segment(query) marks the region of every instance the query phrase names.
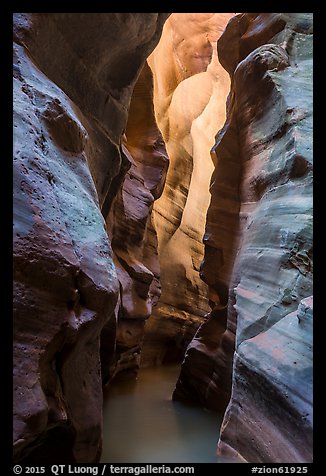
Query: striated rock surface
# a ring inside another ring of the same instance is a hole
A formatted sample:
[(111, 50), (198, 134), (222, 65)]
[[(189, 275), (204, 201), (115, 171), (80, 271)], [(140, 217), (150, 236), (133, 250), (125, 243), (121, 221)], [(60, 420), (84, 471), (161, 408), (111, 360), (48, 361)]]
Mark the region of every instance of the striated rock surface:
[(16, 461), (35, 462), (91, 462), (99, 460), (102, 435), (102, 390), (100, 360), (100, 334), (105, 323), (110, 322), (105, 351), (107, 358), (114, 353), (115, 329), (114, 310), (117, 302), (119, 287), (104, 219), (126, 172), (121, 152), (121, 138), (126, 126), (129, 103), (134, 85), (145, 60), (158, 41), (167, 14), (97, 14), (42, 13), (38, 14), (14, 14), (14, 312), (14, 456)]
[(212, 178), (211, 189), (212, 198), (208, 212), (205, 239), (205, 256), (200, 275), (220, 300), (207, 322), (202, 325), (188, 349), (174, 397), (198, 400), (210, 408), (224, 409), (231, 389), (231, 374), (233, 354), (232, 393), (222, 426), (218, 452), (222, 456), (248, 462), (311, 462), (312, 456), (312, 272), (312, 14), (255, 14), (240, 14), (231, 20), (218, 43), (219, 60), (231, 76), (231, 92), (228, 100), (226, 124), (218, 134), (214, 152), (217, 157), (217, 165)]
[(300, 302), (297, 310), (287, 314), (268, 330), (261, 332), (251, 339), (243, 341), (237, 349), (234, 361), (233, 393), (224, 421), (218, 449), (220, 455), (250, 462), (291, 462), (303, 463), (312, 462), (312, 423), (312, 337), (313, 299), (312, 295)]
[(113, 203), (107, 222), (111, 239), (120, 286), (120, 296), (116, 314), (118, 323), (116, 339), (116, 349), (114, 361), (104, 377), (112, 377), (122, 371), (135, 374), (139, 368), (145, 321), (152, 314), (152, 308), (157, 302), (160, 295), (160, 270), (157, 247), (157, 237), (151, 216), (154, 200), (160, 197), (164, 186), (168, 162), (164, 143), (155, 121), (153, 105), (153, 77), (149, 67), (146, 62), (134, 89), (130, 106), (123, 151), (129, 167), (121, 187)]
[(233, 13), (179, 13), (171, 15), (165, 24), (160, 42), (148, 60), (154, 76), (154, 104), (156, 119), (165, 142), (170, 161), (165, 187), (161, 197), (155, 202), (152, 216), (154, 225), (157, 231), (161, 276), (162, 295), (146, 325), (145, 339), (142, 354), (142, 365), (149, 365), (182, 359), (187, 346), (204, 317), (210, 310), (208, 292), (207, 285), (199, 278), (199, 269), (204, 251), (202, 240), (205, 228), (205, 217), (210, 198), (209, 183), (214, 165), (209, 151), (214, 143), (216, 131), (223, 125), (225, 118), (225, 104), (230, 82), (228, 74), (221, 66), (217, 58), (216, 43)]

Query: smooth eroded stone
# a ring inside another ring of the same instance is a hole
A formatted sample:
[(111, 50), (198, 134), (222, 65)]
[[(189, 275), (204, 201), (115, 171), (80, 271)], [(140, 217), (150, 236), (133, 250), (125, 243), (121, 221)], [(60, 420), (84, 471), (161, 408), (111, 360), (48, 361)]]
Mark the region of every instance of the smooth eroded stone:
[(210, 309), (207, 284), (200, 279), (199, 271), (204, 252), (203, 237), (205, 230), (206, 214), (210, 199), (209, 186), (214, 165), (210, 152), (216, 132), (222, 126), (225, 119), (225, 104), (230, 84), (229, 77), (218, 61), (216, 43), (233, 13), (177, 13), (171, 15), (165, 24), (160, 42), (148, 60), (154, 79), (154, 105), (157, 123), (162, 133), (170, 162), (162, 195), (154, 204), (152, 218), (157, 234), (161, 274), (160, 278), (162, 290), (160, 300), (146, 324), (144, 344), (142, 354), (142, 365), (151, 365), (173, 360), (180, 361), (190, 340)]
[[(227, 104), (227, 117), (223, 128), (218, 132), (214, 149), (216, 164), (211, 183), (211, 202), (208, 210), (205, 237), (205, 256), (201, 268), (202, 279), (209, 285), (209, 295), (215, 299), (216, 306), (189, 346), (174, 396), (183, 399), (193, 398), (210, 408), (223, 409), (231, 396), (222, 426), (218, 449), (221, 458), (252, 462), (310, 462), (312, 458), (311, 324), (299, 327), (301, 316), (312, 316), (312, 310), (307, 310), (312, 290), (312, 14), (266, 13), (245, 13), (232, 18), (218, 42), (218, 58), (231, 75), (231, 89)], [(227, 320), (222, 312), (218, 326), (215, 312), (227, 305)]]
[(115, 349), (115, 311), (119, 290), (119, 284), (105, 221), (114, 197), (126, 172), (121, 150), (121, 140), (127, 124), (129, 104), (135, 83), (146, 59), (158, 42), (163, 24), (169, 14), (115, 13), (15, 13), (14, 19), (14, 268), (14, 461), (45, 463), (54, 461), (87, 463), (99, 461), (102, 442), (102, 384), (100, 358), (100, 333), (105, 326), (105, 343), (101, 350), (101, 357), (111, 362)]

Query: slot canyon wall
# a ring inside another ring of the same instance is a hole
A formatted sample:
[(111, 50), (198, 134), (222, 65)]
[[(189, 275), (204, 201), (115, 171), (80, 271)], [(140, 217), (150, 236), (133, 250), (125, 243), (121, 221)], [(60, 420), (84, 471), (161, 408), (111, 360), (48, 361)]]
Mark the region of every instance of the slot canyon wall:
[(218, 446), (219, 457), (242, 462), (312, 462), (312, 143), (312, 14), (255, 14), (239, 14), (232, 19), (218, 42), (219, 61), (231, 76), (231, 91), (228, 99), (226, 124), (217, 135), (214, 149), (217, 164), (211, 182), (211, 201), (207, 215), (205, 239), (205, 256), (201, 269), (202, 278), (221, 299), (213, 309), (209, 318), (200, 328), (188, 348), (174, 395), (175, 399), (197, 401), (209, 408), (224, 410), (227, 405)]
[[(117, 324), (116, 333), (114, 330), (115, 322), (109, 322), (102, 332), (101, 345), (102, 374), (105, 381), (113, 378), (123, 371), (125, 379), (136, 375), (139, 368), (145, 329), (145, 321), (151, 315), (153, 307), (157, 302), (161, 292), (157, 237), (156, 230), (152, 222), (153, 201), (161, 195), (165, 182), (168, 160), (164, 143), (156, 124), (153, 105), (153, 78), (149, 67), (146, 62), (134, 88), (130, 105), (127, 125), (122, 147), (128, 170), (117, 193), (107, 218), (107, 225), (114, 254), (114, 260), (120, 286), (119, 300), (115, 311)], [(114, 355), (112, 362), (112, 341), (115, 337)]]
[(163, 136), (170, 162), (163, 194), (154, 204), (152, 218), (157, 233), (161, 278), (162, 294), (145, 326), (145, 335), (141, 360), (143, 366), (182, 360), (186, 347), (210, 310), (209, 301), (214, 302), (216, 296), (199, 277), (199, 270), (204, 254), (203, 236), (205, 231), (206, 212), (210, 201), (209, 185), (214, 166), (210, 151), (214, 144), (216, 131), (221, 128), (225, 120), (225, 104), (230, 85), (229, 75), (220, 64), (217, 55), (216, 43), (233, 13), (179, 13), (171, 15), (165, 23), (160, 41), (148, 60), (154, 79), (154, 106), (156, 119)]
[(225, 412), (218, 448), (219, 457), (237, 461), (262, 462), (311, 462), (312, 307), (312, 18), (310, 14), (119, 14), (35, 13), (14, 15), (14, 456), (16, 462), (98, 462), (102, 443), (102, 384), (122, 372), (134, 377), (139, 367), (181, 359), (187, 349), (173, 397)]
[[(130, 268), (139, 281), (140, 293), (145, 293), (156, 270), (150, 272), (138, 265), (136, 254), (123, 255), (124, 248), (115, 246), (116, 258), (112, 252), (104, 219), (109, 215), (113, 200), (120, 188), (128, 167), (134, 179), (145, 183), (143, 193), (146, 206), (150, 206), (148, 195), (159, 194), (159, 185), (165, 164), (164, 152), (158, 154), (158, 173), (146, 174), (146, 162), (140, 178), (134, 173), (132, 157), (121, 140), (127, 127), (128, 111), (133, 88), (147, 58), (159, 40), (163, 24), (169, 14), (145, 13), (101, 14), (37, 13), (39, 14), (14, 14), (14, 328), (14, 461), (37, 462), (89, 462), (98, 461), (102, 443), (102, 388), (100, 362), (100, 335), (104, 326), (107, 333), (102, 353), (110, 361), (115, 350), (116, 310), (120, 287), (114, 263), (117, 259)], [(137, 141), (131, 132), (129, 150), (136, 153), (133, 161), (137, 161)], [(154, 130), (153, 147), (162, 145)], [(116, 241), (126, 239), (115, 232)], [(116, 334), (123, 333), (123, 324)], [(144, 313), (142, 308), (137, 317)]]

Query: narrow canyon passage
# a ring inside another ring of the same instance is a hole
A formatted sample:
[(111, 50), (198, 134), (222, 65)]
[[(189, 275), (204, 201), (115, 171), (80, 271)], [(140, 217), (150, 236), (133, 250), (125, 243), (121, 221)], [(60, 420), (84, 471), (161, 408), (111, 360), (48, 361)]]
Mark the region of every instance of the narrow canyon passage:
[(308, 13), (14, 13), (14, 99), (13, 202), (14, 282), (13, 439), (14, 463), (79, 463), (115, 462), (308, 463), (312, 461), (312, 413), (313, 246), (312, 61), (313, 17)]
[[(166, 22), (158, 45), (148, 59), (133, 91), (126, 132), (126, 148), (134, 160), (122, 186), (122, 195), (115, 200), (113, 210), (119, 207), (111, 227), (113, 249), (118, 258), (123, 255), (116, 267), (122, 284), (121, 294), (123, 313), (118, 314), (118, 349), (121, 353), (105, 391), (103, 429), (103, 462), (217, 462), (216, 449), (223, 412), (204, 410), (200, 403), (191, 406), (172, 399), (187, 347), (199, 326), (203, 323), (210, 310), (207, 285), (200, 279), (199, 271), (204, 255), (203, 241), (207, 211), (210, 200), (209, 185), (214, 166), (210, 151), (214, 144), (216, 131), (221, 128), (225, 120), (225, 106), (230, 83), (228, 75), (218, 62), (216, 43), (232, 14), (172, 14)], [(136, 277), (125, 263), (137, 259), (153, 271), (153, 257), (149, 263), (143, 250), (153, 243), (153, 238), (144, 233), (138, 248), (135, 241), (128, 246), (128, 252), (122, 252), (121, 238), (123, 230), (130, 232), (131, 223), (138, 233), (140, 218), (143, 219), (148, 212), (147, 224), (157, 236), (157, 254), (160, 289), (160, 296), (150, 300), (135, 289), (134, 293), (125, 285), (127, 273), (135, 281)], [(155, 193), (153, 206), (144, 205), (143, 192), (150, 177), (162, 180), (159, 174), (152, 171), (164, 167), (164, 146), (169, 162), (164, 184), (160, 183), (161, 195)], [(154, 151), (146, 148), (146, 137), (149, 142), (155, 141)], [(139, 180), (135, 186), (135, 177), (144, 176), (144, 188)], [(147, 316), (142, 342), (142, 324)], [(164, 144), (157, 139), (162, 134)], [(136, 333), (137, 324), (141, 330)]]
[(104, 397), (103, 451), (101, 459), (102, 463), (165, 463), (208, 463), (217, 462), (216, 448), (222, 416), (197, 406), (191, 406), (171, 400), (174, 387), (180, 372), (180, 366), (175, 364), (146, 368), (142, 368), (139, 372), (137, 380), (125, 380), (114, 382), (105, 390)]

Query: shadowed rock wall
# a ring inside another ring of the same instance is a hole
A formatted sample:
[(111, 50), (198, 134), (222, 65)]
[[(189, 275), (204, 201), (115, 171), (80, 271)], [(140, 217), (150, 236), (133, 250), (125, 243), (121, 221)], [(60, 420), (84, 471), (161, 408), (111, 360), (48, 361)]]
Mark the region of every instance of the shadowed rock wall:
[[(163, 140), (155, 121), (153, 105), (153, 77), (149, 67), (146, 62), (134, 89), (130, 106), (127, 126), (122, 148), (124, 156), (129, 168), (120, 189), (115, 198), (107, 220), (108, 227), (114, 253), (114, 259), (120, 285), (120, 293), (118, 305), (116, 309), (117, 328), (115, 356), (110, 368), (103, 372), (105, 378), (112, 377), (120, 372), (136, 375), (139, 367), (144, 333), (145, 320), (149, 317), (160, 296), (160, 269), (158, 255), (157, 234), (152, 222), (152, 212), (154, 200), (160, 196), (164, 186), (168, 164), (168, 159)], [(104, 357), (105, 344), (112, 340), (106, 338), (110, 333), (110, 322), (102, 335), (102, 354), (103, 368), (110, 360)]]
[(219, 61), (231, 75), (231, 91), (228, 99), (226, 124), (217, 135), (214, 150), (217, 163), (211, 182), (211, 201), (207, 216), (205, 239), (205, 256), (201, 269), (201, 276), (220, 300), (189, 346), (173, 398), (198, 401), (210, 408), (224, 410), (230, 395), (232, 374), (232, 393), (222, 426), (218, 452), (222, 456), (252, 462), (309, 462), (312, 458), (312, 77), (312, 14), (240, 14), (232, 19), (218, 42)]
[[(14, 15), (14, 335), (14, 448), (15, 460), (35, 461), (90, 462), (99, 460), (102, 437), (102, 387), (100, 365), (100, 333), (110, 319), (114, 335), (114, 311), (117, 302), (119, 287), (104, 219), (126, 172), (121, 152), (121, 139), (126, 127), (130, 100), (134, 85), (146, 59), (157, 43), (167, 14), (113, 13), (101, 14), (40, 13)], [(106, 347), (106, 356), (114, 353), (114, 336)]]

